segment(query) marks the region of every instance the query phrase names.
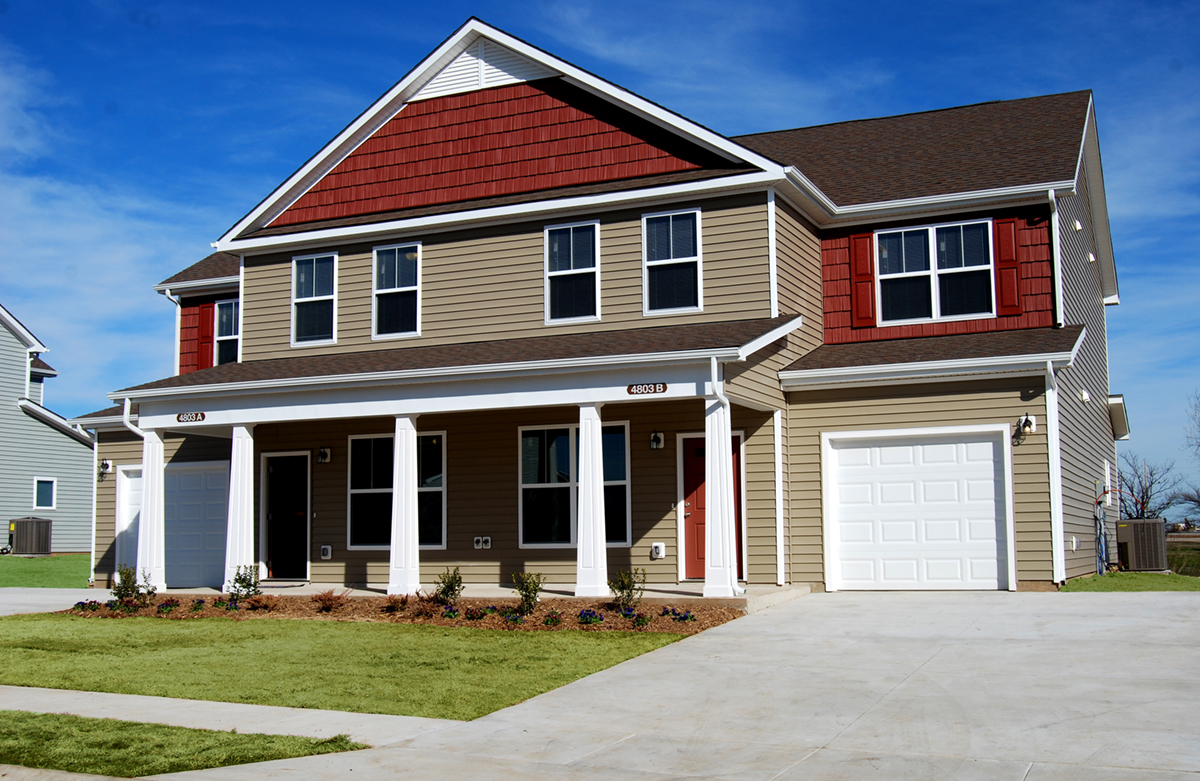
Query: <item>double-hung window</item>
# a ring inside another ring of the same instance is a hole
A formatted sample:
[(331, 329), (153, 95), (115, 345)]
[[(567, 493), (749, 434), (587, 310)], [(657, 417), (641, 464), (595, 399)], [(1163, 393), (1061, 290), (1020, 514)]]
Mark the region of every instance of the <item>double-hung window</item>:
[[(577, 542), (578, 466), (578, 426), (560, 426), (545, 428), (521, 428), (520, 433), (520, 547), (573, 547)], [(611, 546), (628, 546), (631, 540), (628, 423), (603, 424), (602, 436), (606, 541)]]
[(55, 478), (34, 478), (33, 510), (52, 510), (56, 509), (56, 484), (57, 482)]
[(878, 279), (881, 323), (927, 320), (975, 318), (995, 313), (991, 226), (990, 220), (948, 225), (932, 226), (876, 233)]
[(375, 338), (390, 338), (420, 335), (420, 262), (421, 246), (418, 242), (395, 246), (374, 248), (374, 329), (373, 334)]
[(238, 361), (239, 315), (239, 300), (217, 301), (214, 308), (215, 325), (214, 366)]
[(293, 343), (330, 343), (336, 340), (335, 322), (336, 318), (336, 276), (337, 254), (316, 255), (293, 258)]
[[(394, 448), (394, 437), (390, 435), (350, 436), (348, 508), (348, 544), (350, 548), (389, 548), (391, 540)], [(418, 540), (420, 549), (444, 549), (446, 536), (445, 467), (445, 432), (420, 433), (417, 442)]]
[(595, 221), (581, 224), (546, 227), (545, 234), (545, 318), (546, 323), (594, 320), (599, 318), (599, 223)]
[(700, 221), (700, 210), (694, 209), (672, 213), (643, 215), (643, 239), (644, 269), (643, 292), (645, 314), (681, 312), (701, 309), (703, 296)]

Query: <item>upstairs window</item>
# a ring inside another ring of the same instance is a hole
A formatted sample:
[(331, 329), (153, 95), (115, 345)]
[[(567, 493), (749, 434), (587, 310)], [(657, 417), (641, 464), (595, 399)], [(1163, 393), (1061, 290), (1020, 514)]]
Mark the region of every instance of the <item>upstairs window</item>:
[(702, 271), (699, 209), (673, 213), (643, 215), (643, 236), (645, 265), (644, 274), (644, 313), (649, 314), (694, 311), (702, 308)]
[(909, 321), (975, 318), (995, 313), (993, 267), (990, 222), (983, 221), (876, 233), (880, 314), (881, 324)]
[(234, 300), (216, 302), (214, 310), (215, 325), (214, 366), (238, 361), (239, 315), (239, 300)]
[(336, 254), (293, 258), (293, 343), (331, 343), (335, 341), (336, 289)]
[(414, 243), (397, 246), (377, 247), (374, 251), (374, 337), (379, 338), (418, 336), (420, 332), (420, 260), (421, 244)]
[(599, 226), (596, 221), (582, 224), (548, 227), (545, 232), (546, 260), (545, 284), (546, 322), (567, 322), (599, 319)]

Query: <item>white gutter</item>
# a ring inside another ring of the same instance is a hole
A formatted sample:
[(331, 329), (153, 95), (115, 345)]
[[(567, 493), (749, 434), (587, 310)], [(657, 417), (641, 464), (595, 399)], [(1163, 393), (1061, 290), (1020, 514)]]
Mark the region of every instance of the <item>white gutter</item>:
[[(730, 423), (732, 430), (732, 417), (731, 402), (723, 391), (720, 369), (716, 357), (710, 357), (713, 393), (724, 408), (726, 418)], [(730, 568), (732, 590), (735, 595), (745, 593), (738, 583), (737, 570), (737, 562), (740, 557), (740, 546), (736, 531), (737, 525), (736, 521), (729, 524), (732, 542), (729, 549), (732, 560)], [(734, 485), (732, 490), (737, 491), (740, 486)], [(748, 562), (745, 563), (748, 571)]]
[(1053, 365), (1049, 361), (1045, 365), (1045, 383), (1047, 418), (1047, 438), (1050, 491), (1053, 579), (1057, 584), (1066, 581), (1065, 558), (1064, 519), (1059, 404), (1059, 394)]
[(175, 314), (174, 367), (173, 374), (177, 377), (180, 373), (181, 329), (182, 308), (180, 298), (173, 296), (170, 288), (164, 288), (162, 292), (168, 300), (172, 301), (175, 305)]
[(227, 276), (179, 282), (171, 284), (159, 284), (152, 287), (156, 292), (164, 293), (170, 297), (172, 290), (176, 293), (190, 293), (194, 294), (222, 289), (235, 288), (239, 285), (239, 276)]
[(127, 396), (124, 400), (122, 422), (125, 427), (140, 438), (145, 439), (145, 432), (133, 424), (131, 420), (131, 400)]
[(1047, 193), (1051, 214), (1051, 226), (1052, 267), (1054, 286), (1055, 308), (1055, 327), (1061, 327), (1065, 324), (1063, 293), (1063, 266), (1061, 252), (1060, 218), (1054, 189), (1050, 188)]
[(80, 425), (72, 426), (70, 422), (56, 413), (26, 398), (18, 400), (18, 407), (31, 416), (86, 445), (92, 445), (94, 441), (93, 436), (85, 431)]

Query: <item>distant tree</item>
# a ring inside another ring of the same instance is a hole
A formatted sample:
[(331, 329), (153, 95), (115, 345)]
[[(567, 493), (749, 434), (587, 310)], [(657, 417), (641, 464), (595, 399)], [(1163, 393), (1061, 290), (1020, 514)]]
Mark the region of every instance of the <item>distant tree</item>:
[(1185, 440), (1195, 459), (1200, 463), (1200, 391), (1194, 393), (1189, 397), (1188, 424), (1185, 430)]
[(1121, 516), (1128, 519), (1161, 518), (1165, 511), (1181, 503), (1182, 492), (1185, 487), (1183, 477), (1174, 473), (1175, 465), (1173, 461), (1149, 462), (1130, 450), (1122, 455), (1118, 471), (1118, 483), (1121, 493)]
[(1193, 486), (1182, 489), (1176, 493), (1177, 504), (1188, 508), (1189, 512), (1189, 517), (1194, 517), (1191, 513), (1200, 513), (1200, 489)]

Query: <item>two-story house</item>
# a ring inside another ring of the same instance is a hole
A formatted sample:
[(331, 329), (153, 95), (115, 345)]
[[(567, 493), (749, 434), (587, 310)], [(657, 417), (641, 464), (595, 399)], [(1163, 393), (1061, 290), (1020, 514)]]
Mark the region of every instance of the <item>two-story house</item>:
[(177, 375), (109, 394), (119, 406), (85, 417), (119, 477), (97, 493), (98, 578), (126, 560), (165, 585), (227, 585), (238, 566), (257, 565), (263, 577), (414, 591), (454, 565), (468, 583), (503, 584), (518, 570), (539, 571), (580, 595), (605, 595), (609, 570), (641, 566), (656, 585), (695, 581), (707, 596), (732, 596), (747, 583), (881, 589), (1046, 587), (1097, 568), (1097, 516), (1115, 465), (1114, 439), (1128, 434), (1123, 404), (1108, 389), (1105, 311), (1118, 297), (1091, 94), (1081, 92), (731, 138), (715, 132), (472, 18), (212, 245), (216, 252), (158, 286), (177, 305)]
[(46, 407), (45, 383), (59, 374), (40, 357), (48, 348), (6, 308), (0, 305), (0, 525), (0, 546), (8, 546), (11, 521), (32, 517), (51, 521), (51, 552), (56, 553), (86, 553), (92, 550), (92, 521), (94, 460), (93, 435)]

